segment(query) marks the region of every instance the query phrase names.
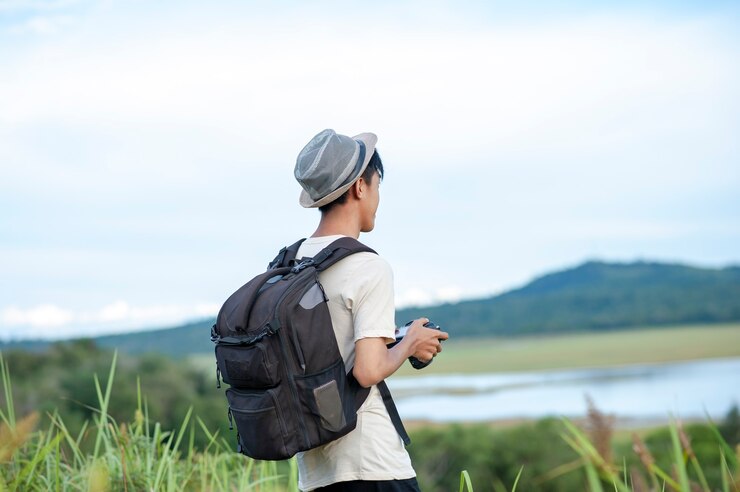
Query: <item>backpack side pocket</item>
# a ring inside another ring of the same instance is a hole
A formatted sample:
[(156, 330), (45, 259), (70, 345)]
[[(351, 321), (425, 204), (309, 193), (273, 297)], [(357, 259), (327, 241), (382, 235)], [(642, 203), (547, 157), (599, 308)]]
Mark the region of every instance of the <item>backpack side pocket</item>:
[(354, 399), (354, 395), (349, 387), (342, 358), (340, 358), (327, 368), (315, 374), (295, 376), (295, 380), (304, 413), (305, 420), (312, 442), (318, 442), (325, 443), (347, 434), (356, 426), (356, 415)]

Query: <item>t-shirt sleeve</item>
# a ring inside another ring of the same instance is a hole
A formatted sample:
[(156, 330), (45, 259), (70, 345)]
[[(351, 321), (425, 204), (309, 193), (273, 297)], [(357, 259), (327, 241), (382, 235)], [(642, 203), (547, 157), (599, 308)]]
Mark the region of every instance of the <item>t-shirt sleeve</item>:
[(373, 253), (367, 260), (360, 263), (348, 280), (347, 288), (344, 293), (344, 302), (351, 310), (354, 328), (354, 342), (364, 338), (378, 337), (386, 339), (387, 344), (395, 339), (395, 313), (393, 279), (393, 272), (388, 262)]

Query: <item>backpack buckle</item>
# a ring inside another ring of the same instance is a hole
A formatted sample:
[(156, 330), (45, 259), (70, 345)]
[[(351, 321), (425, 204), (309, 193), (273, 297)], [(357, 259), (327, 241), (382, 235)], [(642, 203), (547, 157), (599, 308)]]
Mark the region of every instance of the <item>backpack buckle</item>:
[(300, 273), (301, 271), (310, 266), (314, 265), (314, 258), (303, 261), (295, 266), (291, 269), (291, 273), (296, 274)]

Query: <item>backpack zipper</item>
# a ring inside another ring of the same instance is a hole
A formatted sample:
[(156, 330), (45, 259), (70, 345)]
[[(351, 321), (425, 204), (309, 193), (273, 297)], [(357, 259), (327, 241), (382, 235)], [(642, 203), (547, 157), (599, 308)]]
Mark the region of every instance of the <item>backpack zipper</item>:
[(298, 357), (302, 372), (303, 375), (305, 375), (306, 369), (306, 365), (304, 356), (299, 344), (296, 333), (293, 329), (292, 323), (289, 323), (289, 328), (293, 341), (294, 348), (296, 353)]

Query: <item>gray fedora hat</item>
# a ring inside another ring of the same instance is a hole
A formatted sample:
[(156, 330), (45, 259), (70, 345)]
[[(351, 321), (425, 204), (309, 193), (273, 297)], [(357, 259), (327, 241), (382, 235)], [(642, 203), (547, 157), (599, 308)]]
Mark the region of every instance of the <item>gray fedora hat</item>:
[(294, 175), (303, 189), (300, 196), (299, 201), (302, 206), (308, 208), (320, 207), (329, 203), (341, 196), (359, 179), (366, 168), (374, 152), (377, 141), (377, 135), (370, 133), (362, 133), (353, 137), (337, 134), (333, 129), (326, 129), (314, 136), (308, 144), (299, 153), (294, 171)]

